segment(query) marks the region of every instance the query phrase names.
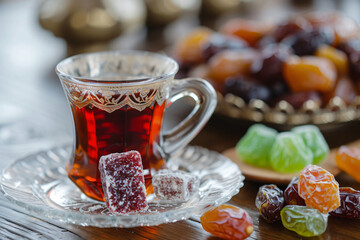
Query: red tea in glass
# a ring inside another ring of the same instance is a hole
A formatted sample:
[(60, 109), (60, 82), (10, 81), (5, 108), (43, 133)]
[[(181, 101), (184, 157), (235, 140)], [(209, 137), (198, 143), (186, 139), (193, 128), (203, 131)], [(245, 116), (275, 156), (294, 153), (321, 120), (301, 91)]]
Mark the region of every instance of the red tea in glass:
[[(101, 156), (117, 152), (123, 152), (133, 150), (139, 151), (142, 157), (145, 181), (148, 193), (152, 192), (151, 177), (152, 172), (166, 167), (166, 159), (174, 152), (185, 146), (198, 132), (206, 122), (214, 110), (216, 103), (216, 96), (212, 87), (203, 80), (191, 79), (172, 81), (177, 70), (177, 64), (170, 58), (160, 55), (151, 53), (134, 51), (119, 51), (117, 52), (105, 52), (79, 55), (66, 59), (59, 64), (56, 69), (70, 104), (73, 117), (75, 134), (74, 153), (66, 167), (70, 179), (88, 196), (97, 200), (104, 201), (101, 181), (98, 169), (98, 162)], [(189, 95), (196, 103), (193, 111), (188, 118), (167, 134), (163, 134), (161, 130), (165, 108), (178, 99)]]
[(164, 110), (165, 102), (161, 106), (155, 103), (151, 106), (146, 108), (142, 111), (126, 107), (116, 110), (110, 113), (90, 105), (82, 108), (72, 105), (72, 114), (73, 114), (76, 132), (76, 143), (74, 161), (66, 167), (70, 178), (83, 189), (86, 194), (96, 199), (103, 199), (102, 187), (98, 170), (91, 166), (96, 165), (101, 156), (110, 154), (116, 152), (124, 152), (132, 150), (138, 150), (142, 157), (146, 187), (150, 187), (151, 179), (150, 167), (157, 168), (163, 167), (164, 161), (160, 153), (156, 152), (155, 145), (159, 143), (160, 129)]

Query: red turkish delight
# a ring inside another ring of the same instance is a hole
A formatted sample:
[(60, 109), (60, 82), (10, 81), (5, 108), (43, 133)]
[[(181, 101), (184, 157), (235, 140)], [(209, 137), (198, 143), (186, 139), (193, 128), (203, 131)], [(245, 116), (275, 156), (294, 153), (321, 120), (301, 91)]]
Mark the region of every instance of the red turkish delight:
[(154, 192), (157, 197), (162, 201), (180, 202), (184, 202), (188, 201), (193, 194), (198, 191), (199, 185), (199, 181), (198, 177), (189, 173), (182, 171), (173, 171), (166, 169), (160, 171), (152, 177), (152, 181)]
[(144, 179), (142, 162), (140, 153), (136, 151), (129, 151), (122, 153), (114, 153), (101, 157), (99, 163), (99, 169), (101, 177), (102, 186), (107, 206), (112, 213), (120, 215), (123, 214), (136, 213), (141, 212), (146, 210), (148, 206), (146, 199), (146, 191)]

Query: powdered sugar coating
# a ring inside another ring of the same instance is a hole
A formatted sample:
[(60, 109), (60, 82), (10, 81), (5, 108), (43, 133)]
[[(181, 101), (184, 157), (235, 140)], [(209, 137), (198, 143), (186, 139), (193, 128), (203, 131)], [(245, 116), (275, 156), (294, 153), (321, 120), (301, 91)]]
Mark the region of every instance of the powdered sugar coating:
[(146, 199), (146, 191), (141, 156), (139, 152), (135, 151), (129, 151), (122, 153), (114, 153), (101, 157), (99, 161), (99, 169), (101, 177), (102, 186), (107, 206), (112, 213), (121, 215), (122, 214), (137, 213), (146, 210), (148, 206)]
[(180, 202), (184, 202), (188, 201), (193, 194), (198, 191), (199, 185), (199, 181), (198, 177), (189, 173), (182, 171), (172, 171), (168, 169), (164, 169), (159, 171), (158, 173), (153, 176), (152, 181), (154, 192), (157, 197), (162, 201)]

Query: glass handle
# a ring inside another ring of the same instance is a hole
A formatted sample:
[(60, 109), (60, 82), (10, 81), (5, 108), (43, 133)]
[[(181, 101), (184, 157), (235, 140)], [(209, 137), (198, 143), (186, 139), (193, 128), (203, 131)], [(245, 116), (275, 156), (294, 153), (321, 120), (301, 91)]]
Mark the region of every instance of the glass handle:
[(187, 145), (200, 131), (205, 125), (215, 110), (217, 103), (217, 98), (216, 93), (212, 85), (205, 80), (197, 78), (187, 78), (180, 80), (175, 80), (172, 89), (170, 98), (168, 99), (166, 108), (170, 107), (173, 103), (182, 98), (189, 97), (195, 102), (195, 106), (189, 115), (177, 125), (175, 127), (163, 134), (162, 148), (167, 158), (175, 153), (176, 151), (181, 149)]

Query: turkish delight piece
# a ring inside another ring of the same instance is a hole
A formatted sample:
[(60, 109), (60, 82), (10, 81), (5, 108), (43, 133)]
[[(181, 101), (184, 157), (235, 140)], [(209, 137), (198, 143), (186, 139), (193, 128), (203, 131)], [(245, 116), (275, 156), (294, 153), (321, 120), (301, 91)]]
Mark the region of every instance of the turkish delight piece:
[(199, 181), (198, 177), (190, 173), (182, 171), (172, 171), (168, 169), (164, 169), (159, 171), (158, 173), (153, 176), (152, 181), (154, 192), (157, 197), (162, 201), (180, 202), (184, 202), (188, 201), (193, 194), (198, 191), (199, 185)]
[(250, 127), (244, 137), (237, 143), (236, 147), (236, 151), (241, 160), (247, 163), (255, 166), (268, 168), (271, 167), (270, 163), (269, 154), (277, 136), (278, 132), (273, 129), (261, 124), (255, 124)]
[(101, 177), (102, 186), (107, 206), (111, 212), (118, 215), (141, 212), (146, 210), (148, 206), (146, 199), (146, 191), (144, 179), (142, 162), (140, 153), (136, 151), (130, 151), (122, 153), (114, 153), (107, 155), (101, 157), (99, 161), (99, 169)]
[(325, 139), (317, 126), (313, 125), (304, 125), (302, 126), (296, 127), (291, 130), (293, 132), (300, 135), (304, 142), (307, 147), (312, 151), (313, 155), (313, 162), (312, 164), (316, 165), (320, 163), (326, 158), (329, 153), (329, 147)]

